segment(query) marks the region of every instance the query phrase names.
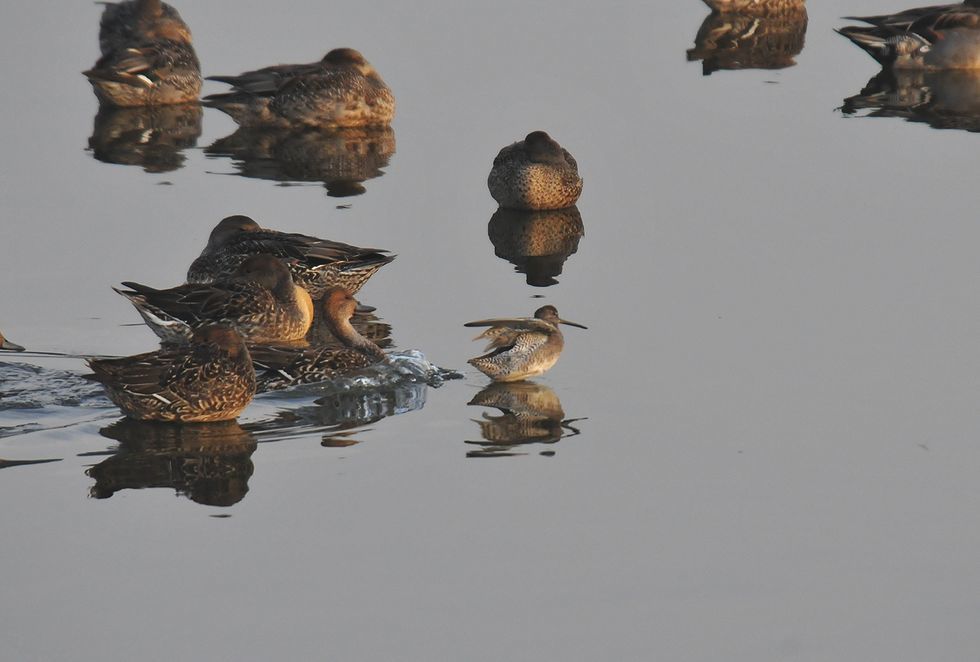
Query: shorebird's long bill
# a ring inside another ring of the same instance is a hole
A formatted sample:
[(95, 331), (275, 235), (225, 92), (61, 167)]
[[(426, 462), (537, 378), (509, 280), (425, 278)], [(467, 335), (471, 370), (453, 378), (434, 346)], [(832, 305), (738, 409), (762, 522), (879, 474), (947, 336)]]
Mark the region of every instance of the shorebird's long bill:
[(0, 337), (0, 349), (4, 350), (20, 352), (21, 351), (25, 351), (24, 347), (10, 341), (5, 338)]
[(563, 319), (559, 318), (559, 322), (563, 324), (572, 326), (584, 329), (588, 329), (589, 328), (583, 325)]

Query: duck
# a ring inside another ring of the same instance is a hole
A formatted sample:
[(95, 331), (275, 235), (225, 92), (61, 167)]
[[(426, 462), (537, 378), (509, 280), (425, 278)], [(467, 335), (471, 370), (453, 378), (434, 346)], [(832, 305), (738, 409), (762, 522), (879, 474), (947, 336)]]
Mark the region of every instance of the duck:
[(231, 326), (207, 324), (195, 329), (188, 345), (168, 347), (152, 352), (121, 358), (89, 359), (87, 363), (93, 373), (84, 377), (104, 385), (109, 397), (127, 417), (139, 420), (179, 422), (209, 422), (235, 419), (252, 399), (255, 392), (255, 374), (247, 346), (239, 333)]
[(805, 4), (805, 0), (702, 0), (714, 13), (736, 13), (748, 15), (759, 15), (768, 16), (786, 11), (795, 11)]
[(92, 69), (83, 72), (90, 82), (101, 104), (110, 106), (129, 107), (179, 104), (197, 101), (203, 81), (200, 71), (200, 64), (192, 44), (190, 31), (174, 9), (158, 1), (133, 0), (108, 6), (103, 14), (100, 30), (101, 56)]
[(196, 327), (218, 323), (232, 326), (249, 342), (285, 342), (302, 340), (312, 324), (314, 306), (311, 297), (303, 287), (294, 284), (289, 271), (280, 259), (268, 254), (248, 256), (238, 267), (230, 278), (210, 284), (190, 283), (167, 289), (156, 289), (130, 281), (121, 283), (126, 289), (114, 288), (116, 292), (129, 299), (151, 329), (166, 343), (181, 343), (190, 338)]
[(4, 350), (8, 351), (19, 352), (25, 351), (24, 347), (9, 340), (0, 331), (0, 350)]
[(198, 99), (202, 82), (197, 56), (188, 44), (168, 40), (142, 42), (134, 46), (118, 50), (100, 58), (92, 69), (84, 71), (101, 103), (109, 106), (132, 107), (190, 103)]
[(488, 343), (484, 355), (471, 359), (467, 362), (496, 382), (510, 382), (522, 380), (542, 374), (555, 365), (563, 349), (563, 336), (558, 324), (565, 324), (587, 330), (586, 326), (560, 318), (554, 305), (546, 305), (537, 309), (532, 318), (504, 318), (480, 320), (464, 323), (465, 327), (490, 327), (473, 340), (487, 339)]
[(328, 290), (321, 303), (324, 321), (339, 344), (319, 345), (304, 348), (272, 345), (253, 345), (251, 349), (253, 362), (256, 369), (258, 392), (280, 389), (295, 385), (325, 381), (349, 375), (361, 369), (387, 361), (387, 356), (379, 346), (359, 333), (350, 322), (359, 304), (349, 291), (341, 287), (333, 287)]
[(384, 249), (364, 248), (301, 234), (281, 232), (262, 228), (256, 221), (245, 215), (234, 215), (222, 219), (211, 232), (207, 244), (197, 259), (191, 265), (187, 274), (187, 283), (211, 283), (229, 277), (249, 255), (264, 253), (277, 256), (285, 262), (295, 282), (305, 288), (314, 299), (320, 299), (331, 286), (342, 286), (352, 294), (356, 294), (372, 275), (396, 257)]
[(870, 54), (883, 67), (926, 71), (980, 69), (980, 0), (967, 0), (962, 3), (914, 8), (887, 15), (846, 18), (863, 22), (868, 26), (847, 26), (836, 31)]
[(559, 209), (574, 205), (580, 196), (583, 184), (575, 159), (544, 131), (532, 131), (522, 140), (501, 149), (494, 161), (488, 180), (488, 187), (493, 198), (504, 208), (533, 210)]
[(189, 44), (192, 40), (191, 30), (174, 7), (159, 0), (127, 0), (120, 2), (106, 2), (100, 21), (99, 42), (102, 55), (131, 46), (133, 43), (146, 40), (171, 40)]
[(205, 105), (216, 108), (229, 115), (242, 127), (277, 127), (290, 128), (303, 127), (332, 128), (386, 126), (392, 121), (395, 110), (395, 99), (390, 89), (370, 63), (357, 50), (350, 48), (337, 48), (328, 52), (319, 62), (299, 65), (275, 65), (233, 76), (212, 76), (208, 79), (228, 83), (234, 88), (232, 92), (208, 95), (204, 100)]

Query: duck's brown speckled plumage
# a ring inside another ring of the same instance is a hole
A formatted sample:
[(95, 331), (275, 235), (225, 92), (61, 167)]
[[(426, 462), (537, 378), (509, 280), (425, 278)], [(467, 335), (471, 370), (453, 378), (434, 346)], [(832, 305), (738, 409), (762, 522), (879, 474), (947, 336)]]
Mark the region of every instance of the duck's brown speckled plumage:
[(305, 288), (315, 300), (321, 298), (326, 290), (334, 286), (341, 286), (353, 293), (357, 292), (377, 270), (394, 259), (386, 250), (360, 247), (295, 233), (288, 233), (263, 229), (252, 219), (241, 215), (224, 218), (214, 229), (205, 248), (189, 269), (186, 280), (190, 283), (208, 283), (228, 277), (250, 255), (265, 253), (281, 258), (289, 269), (295, 282)]
[(306, 290), (293, 283), (289, 272), (279, 259), (271, 255), (261, 254), (247, 257), (239, 266), (232, 278), (212, 284), (187, 284), (164, 290), (159, 290), (131, 282), (123, 282), (128, 290), (115, 290), (132, 302), (146, 322), (164, 341), (181, 342), (187, 339), (195, 327), (218, 323), (232, 326), (249, 342), (277, 342), (301, 340), (311, 326), (313, 314), (313, 304)]
[(864, 50), (882, 65), (900, 69), (938, 70), (957, 69), (980, 69), (980, 0), (967, 0), (961, 4), (937, 5), (906, 10), (895, 14), (847, 18), (864, 22), (868, 26), (849, 26), (837, 31)]
[(469, 360), (468, 362), (495, 381), (509, 382), (521, 380), (544, 373), (556, 363), (563, 349), (563, 336), (558, 324), (566, 324), (583, 328), (587, 327), (560, 318), (555, 306), (547, 305), (536, 310), (533, 318), (507, 318), (491, 319), (469, 322), (463, 325), (469, 327), (490, 327), (474, 339), (488, 339), (487, 354)]
[(87, 362), (94, 374), (86, 376), (104, 385), (111, 400), (118, 405), (125, 415), (138, 420), (197, 422), (221, 421), (236, 418), (255, 394), (255, 375), (247, 347), (239, 334), (229, 327), (212, 325), (198, 328), (194, 333), (189, 344), (128, 357), (109, 359), (91, 359)]
[(304, 348), (271, 346), (252, 346), (252, 356), (256, 369), (259, 392), (284, 388), (293, 385), (325, 381), (348, 375), (361, 369), (386, 360), (384, 352), (374, 343), (361, 335), (352, 325), (350, 321), (357, 305), (356, 300), (344, 288), (334, 287), (327, 292), (322, 303), (323, 317), (339, 344), (313, 346)]
[(501, 207), (532, 210), (564, 208), (575, 204), (581, 194), (583, 182), (578, 173), (577, 163), (573, 157), (546, 133), (542, 131), (535, 131), (528, 134), (525, 139), (501, 149), (494, 161), (488, 180), (488, 187), (492, 196)]
[(385, 126), (391, 122), (395, 109), (394, 95), (377, 72), (358, 51), (347, 47), (329, 51), (320, 62), (298, 65), (276, 65), (234, 76), (219, 76), (210, 78), (231, 84), (236, 91), (206, 96), (205, 103), (231, 115), (241, 126), (294, 127), (306, 126), (322, 128), (343, 127)]
[(715, 13), (743, 14), (749, 16), (773, 16), (795, 12), (805, 5), (805, 0), (702, 0)]
[(156, 0), (131, 0), (126, 2), (109, 4), (104, 11), (100, 24), (100, 47), (102, 55), (93, 68), (84, 72), (102, 104), (123, 107), (176, 104), (197, 101), (202, 83), (199, 61), (192, 45), (190, 30), (173, 8)]

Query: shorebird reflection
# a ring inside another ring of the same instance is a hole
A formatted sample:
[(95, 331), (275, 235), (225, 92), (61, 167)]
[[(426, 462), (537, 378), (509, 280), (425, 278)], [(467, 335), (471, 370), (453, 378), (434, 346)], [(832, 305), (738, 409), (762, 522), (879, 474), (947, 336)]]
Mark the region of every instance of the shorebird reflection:
[[(492, 383), (479, 392), (468, 404), (474, 406), (497, 408), (502, 414), (494, 416), (485, 412), (480, 419), (473, 419), (479, 426), (483, 441), (468, 441), (464, 443), (480, 447), (467, 453), (467, 457), (496, 457), (528, 454), (517, 447), (532, 444), (553, 444), (565, 437), (579, 434), (579, 430), (571, 425), (581, 419), (566, 419), (559, 399), (552, 389), (540, 384), (525, 381), (510, 383), (498, 382)], [(542, 455), (553, 455), (554, 451), (543, 451)]]

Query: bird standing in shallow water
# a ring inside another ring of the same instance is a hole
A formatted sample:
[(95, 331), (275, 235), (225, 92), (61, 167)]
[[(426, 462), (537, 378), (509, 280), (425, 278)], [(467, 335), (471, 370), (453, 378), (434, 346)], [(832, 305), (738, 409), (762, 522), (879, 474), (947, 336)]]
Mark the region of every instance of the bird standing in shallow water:
[(151, 329), (166, 342), (183, 342), (190, 336), (194, 328), (207, 324), (221, 323), (234, 327), (249, 342), (285, 342), (302, 339), (310, 328), (313, 317), (313, 301), (305, 289), (293, 283), (290, 273), (281, 260), (271, 255), (261, 254), (247, 257), (237, 269), (233, 278), (212, 284), (187, 284), (168, 289), (160, 290), (132, 282), (123, 283), (129, 290), (115, 290), (131, 301)]
[(563, 348), (563, 336), (558, 324), (565, 324), (585, 329), (583, 325), (561, 319), (556, 308), (550, 304), (536, 310), (533, 318), (506, 318), (482, 320), (465, 323), (466, 327), (490, 327), (474, 339), (488, 339), (487, 354), (469, 360), (468, 362), (495, 381), (508, 382), (521, 380), (542, 374), (556, 363)]
[(140, 420), (195, 422), (221, 421), (235, 418), (251, 400), (255, 392), (255, 374), (247, 347), (239, 334), (228, 326), (210, 325), (195, 329), (189, 344), (134, 356), (110, 359), (89, 359), (88, 364), (94, 373), (85, 377), (103, 384), (110, 398), (128, 417)]
[(962, 69), (980, 69), (980, 0), (967, 0), (961, 4), (950, 4), (915, 8), (889, 15), (846, 18), (863, 22), (869, 26), (847, 26), (836, 31), (864, 50), (882, 65), (900, 69), (931, 70)]
[(344, 288), (334, 287), (326, 293), (322, 305), (325, 323), (341, 345), (316, 346), (305, 348), (266, 346), (252, 346), (252, 358), (257, 370), (257, 383), (259, 392), (284, 388), (294, 385), (318, 382), (344, 376), (366, 367), (385, 361), (387, 357), (381, 348), (358, 332), (349, 322), (359, 304)]
[(190, 266), (187, 276), (187, 283), (209, 283), (230, 277), (249, 255), (265, 253), (281, 258), (289, 269), (295, 282), (305, 288), (315, 300), (321, 298), (327, 289), (333, 286), (342, 286), (352, 294), (357, 292), (373, 274), (395, 258), (384, 249), (364, 248), (296, 233), (288, 233), (265, 229), (252, 219), (242, 215), (233, 215), (221, 220), (212, 231), (207, 244), (201, 254)]
[(574, 205), (581, 194), (583, 184), (574, 158), (544, 131), (533, 131), (522, 140), (501, 149), (494, 161), (488, 180), (488, 187), (492, 196), (501, 207), (527, 210), (560, 209)]

